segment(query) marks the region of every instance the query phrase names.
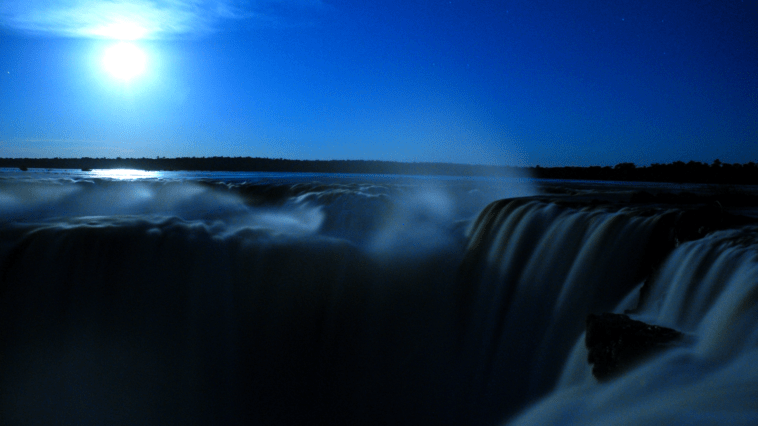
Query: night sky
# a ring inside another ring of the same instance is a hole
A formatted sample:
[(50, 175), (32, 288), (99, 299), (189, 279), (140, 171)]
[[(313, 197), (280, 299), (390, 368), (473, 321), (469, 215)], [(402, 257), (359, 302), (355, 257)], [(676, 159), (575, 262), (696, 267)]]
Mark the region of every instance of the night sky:
[(0, 3), (0, 157), (70, 157), (243, 156), (303, 159), (351, 159), (446, 162), (527, 166), (646, 164), (686, 161), (758, 162), (758, 7), (755, 0), (687, 1), (470, 1), (390, 0), (378, 2), (343, 0), (194, 1), (190, 0), (113, 2), (89, 0), (70, 1), (4, 0)]

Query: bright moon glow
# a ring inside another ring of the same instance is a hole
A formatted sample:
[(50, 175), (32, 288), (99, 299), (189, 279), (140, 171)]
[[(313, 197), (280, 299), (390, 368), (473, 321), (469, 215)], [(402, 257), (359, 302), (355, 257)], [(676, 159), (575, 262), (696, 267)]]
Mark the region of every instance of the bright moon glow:
[(103, 65), (106, 71), (116, 78), (122, 80), (127, 81), (144, 73), (146, 62), (146, 54), (134, 44), (121, 42), (106, 49), (103, 60)]

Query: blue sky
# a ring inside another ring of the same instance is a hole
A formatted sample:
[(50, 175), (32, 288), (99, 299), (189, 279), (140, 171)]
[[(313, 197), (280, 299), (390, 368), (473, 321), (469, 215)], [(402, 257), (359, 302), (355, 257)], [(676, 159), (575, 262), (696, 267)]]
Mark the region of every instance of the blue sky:
[[(680, 161), (758, 162), (758, 8), (755, 1), (496, 1), (490, 2), (413, 0), (374, 2), (340, 0), (196, 1), (5, 0), (0, 5), (0, 157), (60, 157), (251, 156), (302, 159), (365, 159), (450, 162), (529, 166), (644, 164)], [(103, 67), (104, 52), (124, 38), (145, 54), (144, 72), (127, 81), (112, 77)]]

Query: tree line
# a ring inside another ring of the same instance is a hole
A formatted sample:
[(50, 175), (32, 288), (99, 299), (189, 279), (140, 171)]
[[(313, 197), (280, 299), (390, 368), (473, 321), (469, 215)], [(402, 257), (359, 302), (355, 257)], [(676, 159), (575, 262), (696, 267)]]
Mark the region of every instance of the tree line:
[(649, 166), (637, 166), (633, 163), (621, 163), (614, 166), (566, 167), (543, 168), (539, 166), (532, 168), (533, 177), (553, 179), (570, 179), (616, 181), (631, 181), (685, 183), (749, 184), (758, 184), (758, 165), (753, 162), (743, 163), (723, 163), (717, 159), (710, 164), (692, 161), (685, 163), (681, 161), (665, 164), (654, 163)]
[(223, 171), (329, 173), (383, 174), (522, 177), (526, 175), (538, 178), (557, 179), (691, 183), (758, 184), (758, 166), (754, 162), (729, 164), (716, 160), (710, 164), (692, 161), (686, 163), (679, 161), (667, 164), (654, 163), (648, 166), (637, 166), (633, 163), (621, 163), (614, 166), (564, 167), (520, 167), (421, 162), (410, 163), (373, 160), (299, 160), (246, 157), (112, 158), (83, 158), (0, 158), (0, 167), (9, 167), (23, 169), (33, 168), (54, 169), (115, 169), (120, 168), (162, 171)]

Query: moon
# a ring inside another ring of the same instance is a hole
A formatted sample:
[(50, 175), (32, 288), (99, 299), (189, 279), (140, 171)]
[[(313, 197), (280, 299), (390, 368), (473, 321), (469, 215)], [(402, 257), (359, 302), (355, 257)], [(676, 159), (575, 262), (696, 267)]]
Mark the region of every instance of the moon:
[(146, 66), (147, 58), (143, 50), (131, 43), (124, 42), (120, 42), (109, 47), (105, 50), (103, 58), (103, 67), (111, 76), (119, 80), (128, 81), (133, 79), (143, 74)]

